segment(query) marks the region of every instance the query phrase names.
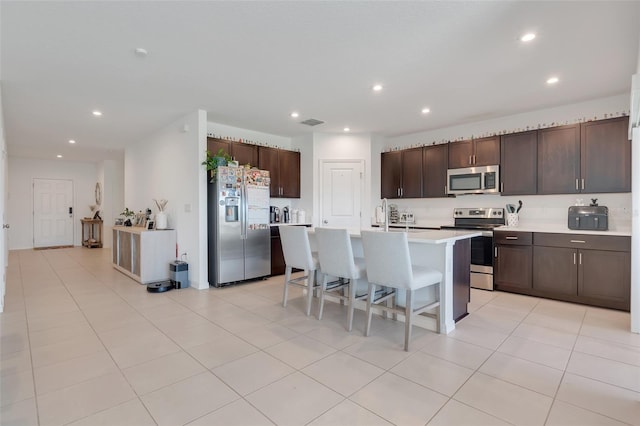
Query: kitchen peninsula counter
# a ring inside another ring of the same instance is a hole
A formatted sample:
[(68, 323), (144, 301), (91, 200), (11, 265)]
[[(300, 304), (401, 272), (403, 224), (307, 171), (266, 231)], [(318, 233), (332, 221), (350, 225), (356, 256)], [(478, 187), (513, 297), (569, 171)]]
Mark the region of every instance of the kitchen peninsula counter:
[[(455, 329), (455, 321), (466, 316), (469, 299), (470, 269), (470, 260), (471, 252), (470, 239), (481, 235), (481, 232), (464, 230), (409, 230), (408, 235), (409, 247), (413, 264), (424, 266), (440, 271), (444, 277), (439, 289), (440, 311), (440, 333), (447, 334)], [(361, 230), (350, 228), (349, 232), (355, 257), (364, 257), (360, 234)], [(436, 288), (430, 287), (418, 291), (417, 300), (433, 300)], [(425, 317), (423, 324), (417, 323), (415, 325), (423, 325), (429, 328), (435, 328), (433, 322), (425, 321), (430, 319)], [(315, 245), (314, 231), (310, 229), (310, 242), (313, 249)], [(404, 300), (403, 291), (399, 291), (399, 301)], [(366, 230), (385, 232), (379, 228), (370, 228)], [(392, 230), (389, 232), (401, 232), (401, 230)], [(394, 268), (390, 263), (389, 268)]]

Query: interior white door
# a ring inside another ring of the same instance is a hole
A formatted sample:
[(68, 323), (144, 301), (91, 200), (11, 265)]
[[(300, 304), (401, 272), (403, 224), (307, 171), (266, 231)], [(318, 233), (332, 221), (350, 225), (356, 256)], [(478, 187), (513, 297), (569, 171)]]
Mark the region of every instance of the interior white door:
[(34, 247), (49, 247), (73, 245), (73, 182), (69, 180), (34, 179), (33, 188)]
[(321, 160), (322, 179), (320, 208), (321, 214), (320, 222), (321, 226), (340, 228), (354, 228), (359, 229), (361, 225), (361, 204), (363, 195), (363, 162), (359, 160)]

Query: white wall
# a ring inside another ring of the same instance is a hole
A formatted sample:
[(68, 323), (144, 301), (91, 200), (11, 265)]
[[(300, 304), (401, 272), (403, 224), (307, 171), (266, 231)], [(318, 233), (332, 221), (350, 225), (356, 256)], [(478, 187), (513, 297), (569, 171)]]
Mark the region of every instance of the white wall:
[(92, 215), (89, 206), (95, 203), (94, 191), (97, 178), (97, 164), (93, 163), (58, 160), (50, 160), (30, 159), (10, 156), (8, 163), (9, 174), (8, 201), (7, 209), (8, 221), (11, 225), (8, 233), (9, 249), (25, 249), (33, 247), (33, 189), (32, 184), (34, 178), (53, 179), (67, 179), (73, 181), (74, 245), (81, 245), (81, 228), (80, 219)]
[[(205, 159), (206, 143), (206, 112), (200, 110), (192, 113), (170, 124), (149, 137), (125, 149), (124, 168), (124, 206), (137, 212), (150, 208), (154, 214), (158, 211), (153, 199), (168, 199), (166, 210), (169, 227), (177, 230), (178, 256), (186, 252), (189, 265), (189, 278), (192, 286), (198, 288), (208, 288), (206, 252), (206, 216), (203, 216), (202, 205), (206, 200), (206, 169), (199, 164)], [(202, 238), (205, 242), (203, 251)], [(204, 219), (205, 226), (201, 227)]]
[(120, 213), (124, 210), (124, 164), (123, 159), (119, 160), (106, 160), (98, 163), (97, 177), (102, 186), (102, 205), (100, 206), (101, 216), (103, 220), (103, 248), (112, 248), (112, 230), (115, 218), (120, 217)]
[(222, 138), (230, 138), (233, 140), (241, 139), (259, 145), (268, 146), (276, 148), (291, 149), (291, 138), (287, 137), (264, 133), (256, 131), (234, 127), (210, 121), (207, 124), (207, 135)]
[(312, 169), (313, 171), (313, 224), (319, 227), (320, 213), (320, 185), (321, 179), (320, 160), (364, 160), (364, 185), (365, 191), (362, 195), (362, 205), (363, 213), (361, 221), (361, 226), (369, 226), (369, 221), (367, 211), (371, 201), (371, 177), (372, 169), (371, 160), (372, 156), (371, 147), (371, 135), (367, 134), (330, 134), (316, 133), (313, 137), (313, 155), (312, 159), (313, 165)]
[[(6, 148), (6, 143), (4, 127), (4, 122), (2, 98), (1, 87), (0, 88), (0, 176), (0, 219), (3, 225), (7, 223), (6, 217), (8, 185), (8, 162)], [(6, 291), (6, 268), (8, 265), (8, 249), (6, 236), (6, 232), (3, 227), (0, 236), (0, 266), (1, 264), (0, 273), (0, 312), (3, 312), (4, 304), (4, 298)]]

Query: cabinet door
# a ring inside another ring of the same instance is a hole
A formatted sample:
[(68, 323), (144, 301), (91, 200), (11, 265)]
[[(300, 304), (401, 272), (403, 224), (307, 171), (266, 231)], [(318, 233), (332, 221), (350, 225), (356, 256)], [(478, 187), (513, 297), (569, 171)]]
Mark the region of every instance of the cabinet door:
[(121, 232), (118, 239), (119, 247), (118, 245), (119, 261), (118, 265), (124, 269), (130, 272), (132, 271), (132, 250), (131, 233), (127, 232)]
[(579, 192), (580, 162), (580, 129), (578, 125), (571, 125), (538, 130), (538, 147), (537, 151), (538, 163), (538, 194), (567, 194)]
[(221, 148), (226, 154), (231, 154), (231, 145), (230, 141), (214, 138), (207, 137), (207, 149), (212, 156), (216, 156)]
[(414, 148), (402, 151), (402, 183), (400, 196), (403, 198), (418, 198), (422, 197), (422, 148)]
[(504, 245), (498, 245), (496, 248), (497, 256), (494, 260), (494, 285), (499, 286), (514, 287), (526, 289), (531, 289), (532, 285), (532, 246)]
[(600, 301), (606, 306), (622, 309), (629, 309), (630, 301), (630, 252), (624, 252), (593, 250), (579, 250), (579, 264), (578, 295), (594, 299), (596, 303)]
[(278, 150), (272, 148), (259, 146), (258, 165), (259, 169), (266, 170), (270, 172), (271, 183), (270, 188), (270, 197), (280, 197), (281, 189), (279, 176), (278, 157)]
[(279, 150), (278, 153), (279, 179), (281, 188), (281, 197), (288, 198), (300, 198), (300, 153), (295, 151)]
[(392, 152), (381, 153), (381, 198), (399, 198), (399, 190), (401, 186), (402, 160), (402, 151), (396, 151)]
[(112, 238), (112, 263), (116, 265), (120, 264), (119, 263), (119, 256), (118, 252), (119, 246), (119, 231), (113, 228), (112, 233), (113, 233)]
[(536, 194), (537, 176), (537, 131), (526, 132), (504, 135), (501, 138), (501, 155), (500, 168), (501, 190), (502, 195), (517, 195)]
[(457, 168), (470, 167), (472, 164), (473, 147), (473, 143), (470, 139), (465, 141), (453, 142), (449, 143), (448, 154), (448, 168)]
[(482, 138), (473, 140), (474, 149), (473, 166), (484, 166), (500, 164), (500, 139), (498, 135), (493, 137)]
[(425, 147), (423, 150), (423, 197), (446, 197), (447, 174), (448, 160), (448, 144), (441, 144)]
[(623, 192), (631, 192), (631, 143), (628, 139), (628, 116), (619, 118), (583, 123), (581, 127), (581, 186), (582, 192), (591, 193)]
[(239, 143), (232, 143), (231, 146), (231, 153), (230, 153), (234, 160), (238, 161), (239, 165), (244, 165), (249, 164), (254, 167), (258, 167), (258, 146), (249, 144)]
[(577, 250), (569, 248), (565, 248), (534, 246), (533, 251), (533, 289), (561, 295), (565, 294), (573, 296), (577, 296)]

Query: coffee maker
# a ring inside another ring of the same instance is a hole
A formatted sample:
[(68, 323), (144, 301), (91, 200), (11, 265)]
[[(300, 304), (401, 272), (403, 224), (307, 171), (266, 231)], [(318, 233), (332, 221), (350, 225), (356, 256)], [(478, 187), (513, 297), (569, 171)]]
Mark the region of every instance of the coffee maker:
[(280, 221), (280, 210), (279, 208), (274, 206), (270, 206), (270, 223), (279, 223)]

